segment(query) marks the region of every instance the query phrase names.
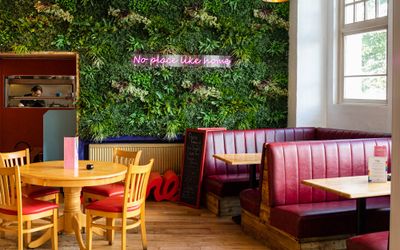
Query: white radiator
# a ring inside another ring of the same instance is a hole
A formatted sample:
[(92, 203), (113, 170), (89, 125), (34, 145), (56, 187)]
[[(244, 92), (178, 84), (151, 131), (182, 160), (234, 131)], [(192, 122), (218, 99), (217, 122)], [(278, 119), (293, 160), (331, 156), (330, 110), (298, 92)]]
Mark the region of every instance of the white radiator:
[(181, 167), (183, 160), (183, 153), (184, 143), (163, 143), (159, 144), (137, 143), (130, 143), (128, 144), (89, 144), (89, 160), (112, 161), (112, 152), (113, 148), (116, 148), (129, 151), (135, 151), (142, 150), (142, 155), (140, 160), (140, 164), (147, 164), (151, 158), (154, 158), (154, 163), (152, 171), (159, 171), (161, 175), (167, 170), (173, 170), (176, 174), (180, 175)]

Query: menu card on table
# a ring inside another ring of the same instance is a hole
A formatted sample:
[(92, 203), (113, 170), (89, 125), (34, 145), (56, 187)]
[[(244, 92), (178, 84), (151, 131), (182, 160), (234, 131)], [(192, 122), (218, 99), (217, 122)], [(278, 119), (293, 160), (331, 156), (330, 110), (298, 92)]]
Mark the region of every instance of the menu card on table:
[(374, 149), (374, 156), (369, 158), (368, 165), (368, 181), (371, 182), (387, 182), (387, 150), (386, 146), (375, 146)]
[(64, 137), (64, 169), (67, 169), (78, 170), (78, 146), (79, 141), (78, 137)]

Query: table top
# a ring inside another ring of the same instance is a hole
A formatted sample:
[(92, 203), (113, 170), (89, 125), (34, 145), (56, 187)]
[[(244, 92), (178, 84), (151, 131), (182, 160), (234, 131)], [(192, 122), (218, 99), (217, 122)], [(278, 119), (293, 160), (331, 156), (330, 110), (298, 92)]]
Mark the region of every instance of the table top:
[(237, 165), (256, 164), (261, 164), (261, 153), (240, 153), (236, 154), (214, 154), (213, 157), (215, 158), (223, 161), (230, 165)]
[(331, 192), (346, 198), (364, 198), (380, 196), (390, 195), (391, 191), (391, 182), (381, 183), (376, 183), (368, 182), (368, 176), (355, 176), (345, 177), (327, 178), (317, 179), (303, 180), (302, 183), (310, 186)]
[[(106, 184), (117, 182), (125, 179), (127, 168), (125, 165), (111, 162), (91, 161), (79, 161), (79, 169), (75, 170), (71, 169), (64, 169), (64, 161), (47, 161), (45, 162), (40, 162), (28, 164), (20, 167), (21, 180), (26, 183), (44, 186), (65, 187), (75, 187), (90, 186)], [(95, 167), (91, 170), (86, 170), (86, 165), (90, 163)]]

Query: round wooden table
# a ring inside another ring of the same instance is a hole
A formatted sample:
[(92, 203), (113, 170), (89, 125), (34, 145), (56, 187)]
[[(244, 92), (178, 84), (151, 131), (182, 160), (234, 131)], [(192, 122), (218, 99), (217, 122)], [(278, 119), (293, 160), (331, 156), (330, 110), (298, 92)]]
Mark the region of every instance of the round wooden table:
[[(59, 220), (59, 229), (67, 233), (75, 233), (81, 249), (86, 249), (80, 233), (81, 225), (85, 225), (85, 216), (81, 210), (81, 203), (80, 198), (82, 186), (93, 186), (117, 182), (125, 179), (127, 168), (125, 165), (111, 162), (89, 161), (79, 161), (79, 169), (75, 170), (71, 169), (64, 169), (64, 161), (48, 161), (46, 162), (41, 162), (28, 164), (20, 167), (21, 180), (25, 183), (43, 186), (59, 187), (63, 187), (64, 195), (64, 211), (63, 216)], [(39, 246), (46, 242), (50, 237), (50, 230), (37, 240), (30, 243), (29, 247), (34, 248)], [(91, 170), (87, 170), (86, 165), (90, 163), (95, 167)]]

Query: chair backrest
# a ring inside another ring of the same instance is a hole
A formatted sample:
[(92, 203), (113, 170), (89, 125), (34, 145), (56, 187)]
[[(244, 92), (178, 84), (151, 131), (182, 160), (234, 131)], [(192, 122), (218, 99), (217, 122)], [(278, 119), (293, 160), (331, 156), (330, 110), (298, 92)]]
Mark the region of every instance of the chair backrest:
[(124, 202), (124, 214), (126, 214), (128, 207), (138, 207), (138, 208), (144, 204), (146, 198), (146, 194), (148, 181), (151, 171), (153, 165), (154, 159), (150, 159), (150, 162), (146, 165), (135, 165), (129, 164), (127, 173), (125, 181)]
[(16, 151), (14, 152), (0, 153), (0, 167), (12, 167), (25, 165), (30, 163), (30, 156), (29, 149), (27, 148), (24, 150)]
[(1, 167), (0, 170), (0, 209), (18, 211), (18, 214), (22, 214), (22, 208), (21, 187), (21, 183), (20, 176), (19, 167)]
[(138, 165), (142, 152), (141, 150), (137, 151), (127, 151), (119, 149), (114, 148), (113, 151), (113, 162), (123, 164), (127, 166), (130, 164), (134, 165)]

